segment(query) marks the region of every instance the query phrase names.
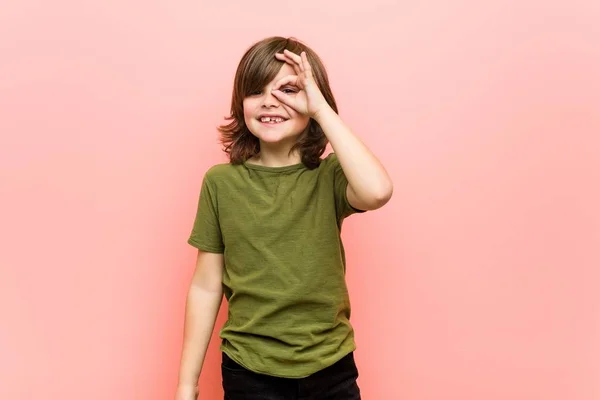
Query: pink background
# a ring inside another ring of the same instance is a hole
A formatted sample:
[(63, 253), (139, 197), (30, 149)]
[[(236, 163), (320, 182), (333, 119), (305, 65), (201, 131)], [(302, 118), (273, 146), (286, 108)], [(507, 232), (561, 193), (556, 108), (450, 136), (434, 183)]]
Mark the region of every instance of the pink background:
[[(0, 5), (0, 201), (0, 399), (170, 399), (174, 394), (181, 344), (185, 296), (196, 253), (186, 242), (195, 211), (201, 177), (208, 167), (223, 160), (215, 127), (228, 111), (233, 74), (238, 60), (250, 43), (270, 35), (298, 36), (320, 53), (327, 65), (343, 117), (381, 158), (396, 183), (394, 198), (384, 209), (349, 219), (344, 232), (349, 254), (348, 279), (353, 302), (363, 397), (368, 400), (590, 400), (600, 398), (600, 4), (596, 1), (328, 1), (270, 2), (146, 1), (50, 2), (19, 0)], [(216, 332), (201, 380), (203, 399), (218, 399), (221, 395)]]

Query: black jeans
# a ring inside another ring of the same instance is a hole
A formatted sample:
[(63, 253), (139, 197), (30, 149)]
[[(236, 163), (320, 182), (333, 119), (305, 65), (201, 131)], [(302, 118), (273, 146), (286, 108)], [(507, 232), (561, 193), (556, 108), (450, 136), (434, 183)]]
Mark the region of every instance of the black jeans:
[(352, 352), (333, 365), (304, 378), (297, 379), (276, 377), (255, 373), (244, 368), (223, 353), (221, 369), (222, 373), (222, 380), (225, 400), (361, 400), (360, 391), (357, 384), (358, 372)]

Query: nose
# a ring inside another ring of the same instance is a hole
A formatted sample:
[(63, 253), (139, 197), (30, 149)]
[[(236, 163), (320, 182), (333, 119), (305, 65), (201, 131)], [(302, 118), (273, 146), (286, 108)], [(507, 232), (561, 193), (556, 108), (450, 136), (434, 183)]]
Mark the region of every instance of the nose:
[(268, 108), (275, 107), (279, 106), (280, 103), (278, 99), (272, 94), (270, 90), (268, 90), (264, 96), (262, 106)]

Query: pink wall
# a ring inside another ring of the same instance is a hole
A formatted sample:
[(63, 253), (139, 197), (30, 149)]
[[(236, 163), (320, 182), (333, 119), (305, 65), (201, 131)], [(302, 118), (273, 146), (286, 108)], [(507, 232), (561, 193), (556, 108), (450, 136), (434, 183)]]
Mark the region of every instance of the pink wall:
[[(349, 254), (349, 283), (353, 298), (362, 391), (367, 400), (590, 400), (600, 398), (600, 138), (600, 4), (596, 1), (351, 1), (251, 2), (143, 1), (49, 2), (25, 0), (4, 2), (0, 9), (0, 235), (0, 399), (172, 399), (182, 336), (184, 300), (196, 253), (186, 242), (194, 214), (201, 175), (211, 164), (222, 161), (215, 128), (228, 108), (232, 77), (239, 57), (250, 43), (270, 34), (295, 35), (312, 45), (325, 58), (342, 114), (387, 165), (395, 181), (395, 197), (384, 210), (349, 219), (345, 233)], [(216, 335), (201, 382), (206, 399), (218, 399), (221, 392)]]

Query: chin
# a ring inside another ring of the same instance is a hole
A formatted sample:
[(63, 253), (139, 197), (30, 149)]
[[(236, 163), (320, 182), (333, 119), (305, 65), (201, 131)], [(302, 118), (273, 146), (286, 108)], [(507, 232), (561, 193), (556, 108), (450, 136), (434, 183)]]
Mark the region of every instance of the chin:
[(287, 142), (294, 141), (294, 142), (298, 139), (299, 135), (285, 135), (269, 133), (270, 134), (261, 134), (255, 135), (261, 142), (271, 144), (285, 143)]
[(282, 143), (292, 141), (296, 141), (300, 137), (301, 133), (297, 133), (281, 131), (272, 130), (270, 131), (266, 131), (262, 129), (254, 129), (250, 132), (262, 142), (272, 144)]

